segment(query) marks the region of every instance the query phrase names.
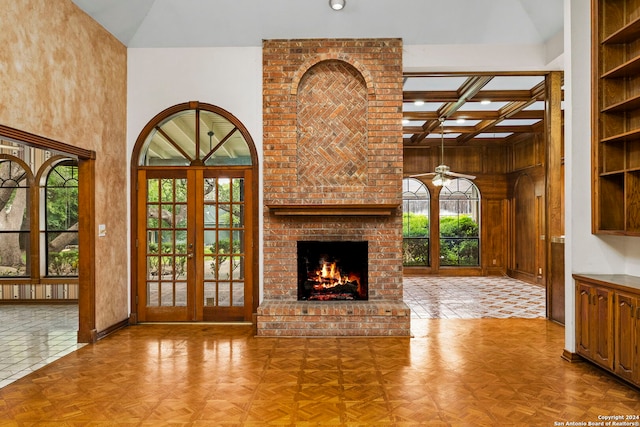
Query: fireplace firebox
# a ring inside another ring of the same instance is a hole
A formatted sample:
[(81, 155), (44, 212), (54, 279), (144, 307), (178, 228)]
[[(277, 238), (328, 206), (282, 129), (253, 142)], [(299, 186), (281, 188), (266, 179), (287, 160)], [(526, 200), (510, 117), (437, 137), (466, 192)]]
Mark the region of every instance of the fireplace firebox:
[(297, 241), (298, 269), (298, 301), (315, 301), (368, 300), (368, 285), (367, 281), (368, 265), (368, 241)]

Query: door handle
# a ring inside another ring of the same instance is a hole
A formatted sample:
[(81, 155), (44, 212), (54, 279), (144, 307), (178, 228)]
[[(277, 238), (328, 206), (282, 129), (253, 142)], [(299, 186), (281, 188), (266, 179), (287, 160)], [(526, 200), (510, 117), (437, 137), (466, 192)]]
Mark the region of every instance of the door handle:
[(191, 252), (187, 253), (187, 257), (188, 259), (192, 259), (194, 255), (192, 254), (194, 253)]

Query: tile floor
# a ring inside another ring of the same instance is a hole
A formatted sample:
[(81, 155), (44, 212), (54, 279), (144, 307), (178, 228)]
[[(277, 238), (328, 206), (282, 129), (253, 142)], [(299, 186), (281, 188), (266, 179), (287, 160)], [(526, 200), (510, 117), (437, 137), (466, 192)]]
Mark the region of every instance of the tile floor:
[(77, 344), (78, 314), (77, 305), (62, 304), (54, 305), (33, 305), (8, 304), (0, 306), (0, 388), (5, 386), (26, 375), (82, 347), (84, 344)]
[(426, 319), (430, 318), (451, 319), (490, 318), (546, 318), (546, 293), (544, 287), (529, 284), (512, 278), (496, 276), (488, 277), (427, 277), (405, 277), (403, 281), (404, 300), (411, 309), (413, 319)]
[[(404, 299), (412, 311), (412, 319), (497, 318), (545, 318), (545, 297), (544, 288), (506, 277), (404, 277)], [(81, 347), (76, 341), (78, 316), (77, 305), (16, 305), (0, 305), (0, 388)]]

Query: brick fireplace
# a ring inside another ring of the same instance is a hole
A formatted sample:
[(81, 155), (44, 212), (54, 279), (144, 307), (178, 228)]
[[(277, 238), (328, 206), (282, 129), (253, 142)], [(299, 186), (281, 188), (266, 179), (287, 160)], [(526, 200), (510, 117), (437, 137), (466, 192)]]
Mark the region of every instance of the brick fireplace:
[[(402, 246), (401, 199), (402, 165), (402, 43), (400, 39), (317, 39), (313, 40), (268, 40), (263, 43), (264, 177), (264, 293), (257, 314), (257, 332), (260, 336), (410, 336), (410, 312), (402, 299)], [(366, 242), (366, 298), (322, 301), (298, 300), (299, 242), (335, 243)]]

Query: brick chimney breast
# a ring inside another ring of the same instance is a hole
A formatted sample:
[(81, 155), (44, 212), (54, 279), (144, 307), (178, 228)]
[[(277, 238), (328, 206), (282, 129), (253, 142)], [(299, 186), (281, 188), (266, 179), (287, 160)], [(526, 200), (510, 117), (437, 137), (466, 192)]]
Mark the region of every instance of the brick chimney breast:
[[(402, 43), (401, 39), (306, 39), (302, 40), (263, 40), (263, 193), (264, 197), (263, 296), (257, 315), (257, 334), (263, 336), (410, 335), (410, 311), (402, 300), (402, 218), (401, 214), (403, 153), (402, 146)], [(298, 301), (297, 241), (368, 242), (368, 300), (353, 302), (322, 302)], [(277, 207), (293, 207), (288, 214), (277, 213)]]

